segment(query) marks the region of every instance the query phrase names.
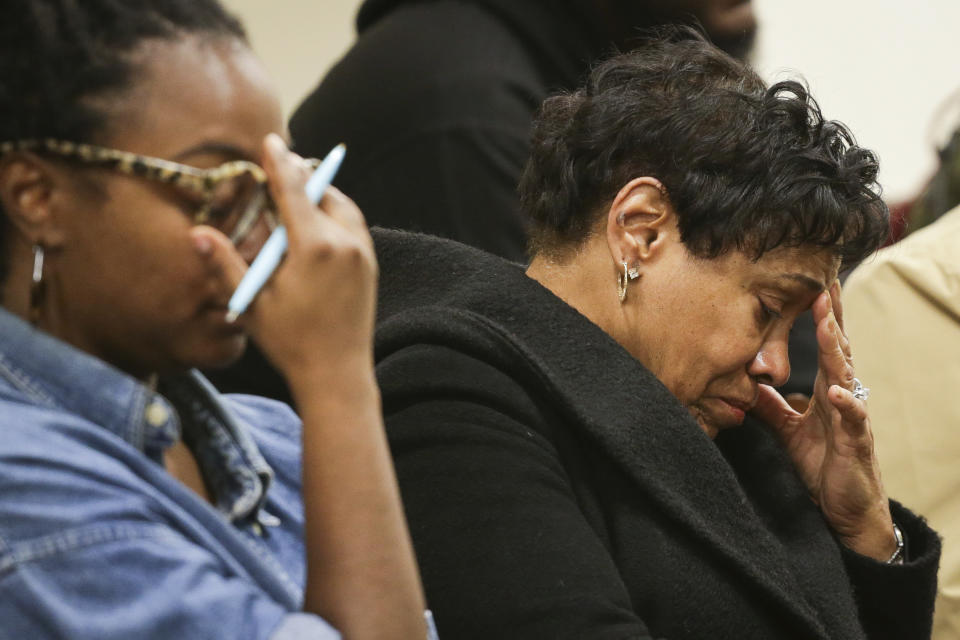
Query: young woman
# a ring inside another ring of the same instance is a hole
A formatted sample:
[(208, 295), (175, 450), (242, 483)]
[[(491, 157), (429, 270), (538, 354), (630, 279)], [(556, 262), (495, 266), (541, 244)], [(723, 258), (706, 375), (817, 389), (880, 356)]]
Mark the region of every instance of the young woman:
[[(11, 0), (0, 7), (0, 241), (3, 269), (0, 333), (0, 636), (25, 638), (335, 638), (419, 638), (427, 637), (423, 599), (385, 442), (372, 366), (371, 338), (377, 268), (361, 213), (333, 188), (317, 208), (302, 193), (309, 165), (285, 148), (281, 113), (270, 82), (236, 21), (213, 0)], [(222, 397), (193, 368), (226, 364), (242, 353), (249, 332), (287, 378), (298, 403), (303, 423), (282, 405), (250, 397)], [(236, 324), (225, 322), (226, 302), (271, 226), (280, 220), (289, 228), (290, 248), (286, 260), (249, 312)]]

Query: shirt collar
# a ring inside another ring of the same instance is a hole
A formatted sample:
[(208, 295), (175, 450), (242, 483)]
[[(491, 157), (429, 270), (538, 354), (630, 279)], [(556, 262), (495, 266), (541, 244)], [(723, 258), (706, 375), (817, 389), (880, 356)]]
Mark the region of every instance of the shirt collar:
[(18, 317), (0, 307), (0, 376), (34, 404), (74, 414), (109, 431), (158, 463), (162, 463), (162, 453), (181, 438), (190, 446), (218, 509), (232, 521), (254, 516), (264, 501), (274, 474), (247, 433), (247, 427), (227, 410), (219, 393), (196, 371), (161, 379), (158, 392), (103, 361), (36, 329)]

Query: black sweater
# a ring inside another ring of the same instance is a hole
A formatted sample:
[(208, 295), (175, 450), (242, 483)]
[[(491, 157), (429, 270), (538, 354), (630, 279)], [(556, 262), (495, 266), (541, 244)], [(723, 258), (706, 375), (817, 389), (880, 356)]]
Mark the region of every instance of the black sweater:
[(929, 637), (940, 545), (924, 522), (893, 502), (894, 517), (909, 538), (909, 562), (891, 567), (856, 554), (837, 543), (776, 439), (762, 425), (749, 423), (711, 441), (664, 386), (604, 332), (522, 272), (521, 267), (451, 242), (395, 232), (375, 233), (382, 278), (376, 354), (388, 434), (428, 599), (443, 638), (663, 638), (671, 640), (920, 639)]

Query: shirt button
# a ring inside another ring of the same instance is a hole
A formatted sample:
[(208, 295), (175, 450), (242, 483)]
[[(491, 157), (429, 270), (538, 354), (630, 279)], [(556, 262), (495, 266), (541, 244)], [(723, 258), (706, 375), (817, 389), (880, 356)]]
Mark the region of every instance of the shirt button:
[(148, 424), (153, 427), (158, 428), (164, 425), (169, 419), (169, 412), (159, 401), (155, 401), (146, 407), (145, 417)]
[(251, 528), (254, 534), (258, 537), (263, 537), (264, 532), (262, 527), (259, 522), (254, 522), (251, 524)]

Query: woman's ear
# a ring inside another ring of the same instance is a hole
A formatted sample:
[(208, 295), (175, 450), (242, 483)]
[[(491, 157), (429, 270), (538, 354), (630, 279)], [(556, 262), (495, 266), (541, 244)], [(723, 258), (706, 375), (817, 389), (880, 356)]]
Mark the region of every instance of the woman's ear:
[(0, 159), (0, 206), (13, 227), (31, 244), (39, 244), (47, 248), (59, 247), (63, 241), (63, 230), (56, 224), (52, 206), (54, 186), (57, 182), (57, 176), (52, 166), (38, 157), (28, 153), (16, 153)]
[(637, 267), (659, 254), (659, 249), (668, 238), (667, 230), (674, 227), (674, 213), (665, 189), (660, 181), (653, 177), (645, 176), (633, 179), (621, 188), (611, 205), (607, 217), (607, 240), (611, 255), (617, 265), (626, 262), (630, 268)]

